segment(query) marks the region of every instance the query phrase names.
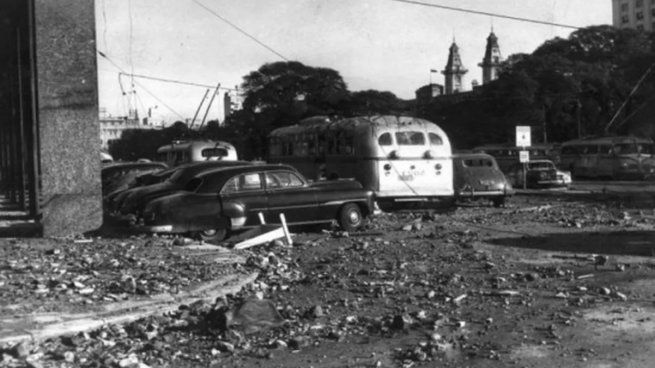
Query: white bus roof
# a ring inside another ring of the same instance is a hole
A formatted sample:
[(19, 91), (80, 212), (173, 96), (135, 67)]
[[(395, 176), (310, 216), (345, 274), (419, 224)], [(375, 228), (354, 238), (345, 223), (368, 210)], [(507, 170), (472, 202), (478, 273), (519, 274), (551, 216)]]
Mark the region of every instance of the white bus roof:
[(181, 150), (190, 148), (195, 147), (219, 147), (229, 149), (234, 149), (233, 145), (227, 142), (222, 141), (202, 140), (194, 140), (190, 141), (175, 141), (170, 144), (159, 147), (157, 151), (158, 153), (167, 152), (173, 150)]

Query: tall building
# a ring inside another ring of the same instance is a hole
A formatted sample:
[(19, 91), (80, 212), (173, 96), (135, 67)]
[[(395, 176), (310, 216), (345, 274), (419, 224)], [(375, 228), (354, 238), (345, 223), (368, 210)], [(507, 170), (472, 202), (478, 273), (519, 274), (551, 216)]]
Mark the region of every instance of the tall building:
[(450, 46), (447, 64), (442, 73), (445, 79), (445, 94), (447, 95), (457, 93), (463, 91), (463, 77), (468, 71), (463, 65), (459, 53), (459, 49), (456, 43), (453, 41), (452, 45)]
[(647, 31), (655, 31), (655, 0), (612, 0), (613, 22), (614, 27), (621, 28), (630, 28)]
[(502, 61), (502, 57), (501, 55), (497, 37), (492, 30), (490, 34), (487, 38), (486, 48), (484, 57), (482, 61), (479, 65), (482, 69), (483, 75), (482, 84), (486, 84), (498, 78), (499, 67), (500, 67)]

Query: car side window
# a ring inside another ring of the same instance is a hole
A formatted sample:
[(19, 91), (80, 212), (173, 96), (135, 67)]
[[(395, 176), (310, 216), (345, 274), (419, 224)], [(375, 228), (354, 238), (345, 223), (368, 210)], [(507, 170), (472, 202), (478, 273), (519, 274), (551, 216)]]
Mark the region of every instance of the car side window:
[(240, 189), (243, 191), (255, 190), (262, 189), (262, 185), (259, 173), (251, 173), (242, 175), (242, 179)]
[(224, 185), (220, 192), (222, 194), (227, 194), (237, 192), (239, 191), (239, 175), (228, 180)]
[(266, 174), (267, 188), (285, 188), (298, 187), (303, 186), (303, 182), (295, 173), (289, 172), (274, 172)]

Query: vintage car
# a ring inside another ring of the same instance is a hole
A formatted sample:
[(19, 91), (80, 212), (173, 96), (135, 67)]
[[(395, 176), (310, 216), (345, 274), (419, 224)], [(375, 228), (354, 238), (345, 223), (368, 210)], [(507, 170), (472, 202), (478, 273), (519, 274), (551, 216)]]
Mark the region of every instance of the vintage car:
[(459, 201), (466, 200), (476, 200), (478, 199), (491, 200), (494, 206), (499, 207), (505, 204), (506, 198), (514, 194), (514, 190), (508, 180), (507, 180), (493, 157), (487, 154), (481, 153), (459, 153), (453, 155), (454, 185), (456, 199)]
[(135, 215), (141, 213), (145, 204), (150, 200), (184, 188), (187, 183), (197, 174), (204, 171), (214, 169), (221, 167), (250, 165), (254, 163), (247, 161), (206, 161), (186, 164), (163, 171), (157, 174), (149, 175), (147, 180), (155, 183), (149, 185), (139, 186), (123, 191), (110, 194), (106, 200), (106, 208), (111, 212), (117, 212), (123, 215), (127, 215), (131, 214)]
[(572, 181), (570, 172), (562, 171), (558, 170), (552, 161), (548, 160), (536, 160), (517, 164), (511, 167), (507, 176), (510, 181), (515, 188), (522, 188), (524, 187), (533, 189), (544, 188), (565, 188), (569, 186)]
[(157, 162), (122, 162), (118, 163), (108, 163), (102, 167), (101, 172), (102, 192), (104, 196), (110, 193), (126, 189), (135, 183), (137, 177), (144, 174), (156, 172), (159, 172), (168, 168), (166, 164)]
[(286, 165), (272, 165), (268, 164), (215, 169), (196, 175), (182, 191), (152, 200), (147, 204), (143, 214), (143, 228), (147, 231), (158, 233), (187, 233), (196, 234), (208, 241), (216, 241), (224, 239), (229, 232), (259, 225), (259, 212), (263, 215), (267, 224), (280, 223), (280, 214), (284, 214), (288, 224), (308, 224), (332, 222), (336, 220), (343, 230), (352, 231), (362, 226), (365, 217), (373, 212), (373, 193), (362, 188), (359, 182), (347, 179), (315, 182), (309, 183), (296, 169)]

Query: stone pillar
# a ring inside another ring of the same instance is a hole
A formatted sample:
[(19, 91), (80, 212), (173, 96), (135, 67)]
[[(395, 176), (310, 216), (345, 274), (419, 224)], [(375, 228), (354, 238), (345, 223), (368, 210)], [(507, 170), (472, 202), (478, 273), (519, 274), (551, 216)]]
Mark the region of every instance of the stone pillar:
[(35, 54), (36, 58), (37, 113), (39, 128), (39, 149), (41, 180), (41, 222), (44, 236), (64, 236), (97, 229), (102, 223), (102, 213), (100, 171), (100, 149), (98, 106), (94, 0), (33, 0)]

